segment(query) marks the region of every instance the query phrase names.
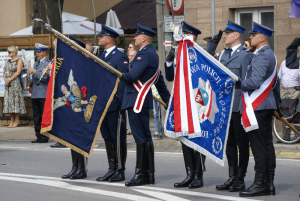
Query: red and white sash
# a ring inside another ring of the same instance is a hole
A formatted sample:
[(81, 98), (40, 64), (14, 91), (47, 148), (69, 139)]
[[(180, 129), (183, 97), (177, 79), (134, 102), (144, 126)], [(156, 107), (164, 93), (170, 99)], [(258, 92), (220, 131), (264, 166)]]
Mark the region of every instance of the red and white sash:
[(178, 48), (176, 68), (174, 83), (173, 103), (174, 111), (174, 121), (175, 131), (178, 136), (189, 136), (189, 138), (197, 137), (201, 134), (201, 130), (199, 122), (198, 113), (197, 107), (193, 90), (191, 76), (190, 65), (187, 44), (191, 47), (193, 47), (193, 40), (191, 36), (183, 37), (174, 36), (174, 39), (178, 42), (179, 46)]
[(140, 113), (142, 109), (144, 104), (145, 98), (146, 97), (148, 93), (151, 88), (152, 84), (155, 82), (159, 72), (159, 66), (155, 74), (148, 80), (143, 84), (142, 83), (140, 80), (133, 82), (133, 85), (138, 92), (138, 93), (133, 109), (135, 113)]
[(276, 79), (277, 65), (277, 60), (275, 55), (274, 54), (276, 62), (275, 67), (271, 76), (266, 80), (262, 84), (259, 89), (254, 90), (252, 94), (249, 96), (248, 92), (243, 92), (242, 97), (243, 111), (242, 115), (241, 122), (246, 132), (248, 132), (253, 130), (260, 129), (259, 128), (256, 117), (254, 111), (268, 96), (271, 90), (275, 79)]

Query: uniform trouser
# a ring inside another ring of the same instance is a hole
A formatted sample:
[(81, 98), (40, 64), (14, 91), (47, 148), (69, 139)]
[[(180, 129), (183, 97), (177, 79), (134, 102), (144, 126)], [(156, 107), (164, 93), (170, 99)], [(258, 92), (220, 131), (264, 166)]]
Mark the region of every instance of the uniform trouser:
[[(232, 112), (230, 123), (228, 138), (227, 142), (226, 153), (229, 167), (238, 167), (244, 170), (246, 170), (248, 166), (249, 158), (249, 141), (248, 136), (245, 131), (241, 124), (241, 116), (239, 112)], [(237, 145), (239, 149), (239, 155), (238, 157), (238, 152)]]
[(152, 138), (149, 126), (149, 108), (143, 108), (140, 113), (135, 113), (133, 110), (133, 108), (127, 108), (128, 112), (128, 116), (131, 129), (132, 133), (136, 143), (147, 142), (152, 142)]
[(48, 141), (49, 139), (49, 138), (45, 136), (40, 134), (42, 118), (44, 107), (45, 102), (45, 98), (38, 98), (36, 99), (32, 98), (31, 100), (33, 112), (33, 118), (35, 131), (37, 139), (43, 140), (44, 141)]
[[(107, 112), (106, 116), (105, 116), (101, 126), (100, 128), (101, 134), (103, 138), (106, 143), (116, 143), (117, 141), (117, 133), (118, 125), (119, 111), (115, 111), (111, 112)], [(126, 132), (126, 128), (125, 111), (121, 111), (122, 119), (120, 133), (120, 137), (121, 141), (126, 141), (126, 136), (127, 138)]]
[(274, 171), (276, 167), (276, 159), (274, 147), (273, 143), (272, 128), (272, 117), (274, 113), (274, 109), (269, 109), (271, 110), (263, 110), (255, 111), (255, 115), (258, 123), (259, 129), (254, 130), (248, 132), (248, 135), (255, 162), (254, 170), (259, 173), (263, 173), (267, 171)]

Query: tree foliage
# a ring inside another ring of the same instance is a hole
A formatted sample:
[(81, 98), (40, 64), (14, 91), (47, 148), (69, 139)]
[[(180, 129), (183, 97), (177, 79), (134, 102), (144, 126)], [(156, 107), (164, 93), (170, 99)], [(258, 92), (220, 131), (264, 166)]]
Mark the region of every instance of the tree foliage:
[[(62, 24), (59, 11), (58, 0), (33, 0), (33, 11), (34, 9), (33, 19), (37, 18), (41, 19), (52, 26), (56, 31), (62, 32), (61, 27)], [(49, 34), (50, 32), (42, 27), (39, 23), (35, 22), (34, 21), (32, 30), (33, 34)], [(63, 10), (63, 6), (64, 0), (60, 0), (61, 7), (61, 11)]]

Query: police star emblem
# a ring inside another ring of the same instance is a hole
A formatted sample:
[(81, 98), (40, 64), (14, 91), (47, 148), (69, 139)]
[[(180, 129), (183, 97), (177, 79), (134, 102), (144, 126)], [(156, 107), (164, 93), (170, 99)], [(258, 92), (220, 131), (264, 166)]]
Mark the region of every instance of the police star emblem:
[(215, 115), (219, 112), (216, 101), (216, 95), (214, 91), (212, 90), (211, 85), (208, 79), (205, 82), (202, 78), (198, 78), (198, 87), (193, 89), (194, 94), (197, 107), (198, 113), (199, 122), (202, 123), (207, 120), (208, 120), (213, 124), (215, 119)]

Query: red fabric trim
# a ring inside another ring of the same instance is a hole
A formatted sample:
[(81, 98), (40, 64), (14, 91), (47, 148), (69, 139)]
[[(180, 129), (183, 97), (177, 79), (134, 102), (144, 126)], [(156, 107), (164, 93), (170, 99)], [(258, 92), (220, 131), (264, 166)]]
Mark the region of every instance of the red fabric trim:
[(174, 87), (173, 106), (174, 116), (174, 120), (175, 132), (180, 132), (182, 131), (181, 126), (181, 120), (180, 101), (180, 63), (180, 59), (182, 48), (183, 41), (178, 41), (179, 45), (178, 49), (176, 65), (176, 70), (175, 74)]
[(141, 110), (139, 109), (143, 106), (142, 102), (144, 102), (144, 98), (146, 98), (143, 96), (147, 95), (147, 94), (150, 89), (147, 88), (151, 88), (150, 87), (155, 80), (157, 76), (158, 70), (155, 74), (155, 75), (146, 85), (143, 89), (143, 91), (141, 93), (140, 97), (138, 101), (137, 108), (136, 106), (137, 110)]
[(266, 99), (270, 92), (272, 88), (274, 81), (276, 77), (276, 72), (271, 82), (266, 89), (261, 95), (260, 94), (254, 102), (253, 100), (252, 106), (254, 111), (265, 99)]
[(206, 116), (209, 117), (211, 111), (212, 103), (212, 91), (211, 89), (210, 100), (209, 109)]
[(193, 122), (192, 109), (190, 95), (189, 77), (188, 70), (188, 61), (189, 63), (187, 56), (187, 45), (186, 41), (184, 41), (183, 54), (183, 71), (184, 75), (186, 96), (187, 110), (187, 114), (188, 130), (188, 134), (193, 133), (194, 133), (194, 127)]
[(51, 126), (52, 122), (52, 110), (53, 104), (52, 106), (53, 99), (53, 95), (55, 94), (52, 94), (53, 88), (53, 80), (55, 69), (55, 57), (53, 62), (52, 67), (50, 78), (47, 88), (47, 91), (45, 103), (42, 117), (41, 128), (43, 128)]
[(242, 94), (242, 100), (243, 108), (242, 119), (244, 127), (246, 128), (251, 126), (250, 122), (246, 113), (246, 106), (244, 98), (244, 94)]

